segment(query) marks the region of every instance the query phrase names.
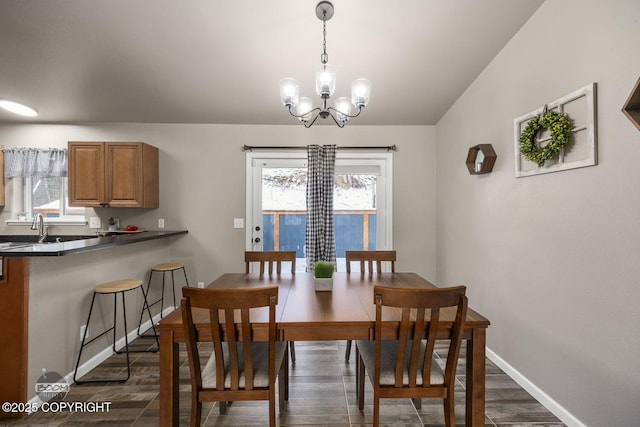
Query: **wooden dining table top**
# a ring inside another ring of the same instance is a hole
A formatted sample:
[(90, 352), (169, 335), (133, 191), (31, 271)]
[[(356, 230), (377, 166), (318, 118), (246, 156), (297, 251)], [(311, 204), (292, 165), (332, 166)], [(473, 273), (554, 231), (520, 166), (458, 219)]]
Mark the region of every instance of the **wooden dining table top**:
[[(279, 288), (276, 318), (278, 329), (284, 331), (284, 340), (360, 339), (370, 339), (375, 319), (375, 307), (373, 293), (373, 285), (409, 288), (436, 288), (433, 284), (415, 273), (406, 272), (386, 273), (350, 273), (336, 272), (333, 277), (334, 283), (332, 291), (315, 291), (313, 273), (283, 273), (279, 275), (263, 275), (240, 273), (227, 273), (222, 275), (206, 287), (212, 289), (242, 289), (269, 286), (275, 286)], [(175, 338), (181, 340), (181, 321), (180, 310), (176, 310), (161, 320), (158, 326), (159, 330), (172, 329), (176, 334)], [(487, 328), (490, 323), (486, 318), (469, 308), (467, 317), (466, 328)], [(266, 309), (256, 309), (252, 313), (252, 323), (268, 322)], [(206, 324), (209, 320), (205, 309), (194, 313), (194, 323)], [(443, 312), (441, 321), (453, 320), (456, 312), (451, 309), (451, 313)], [(319, 332), (328, 328), (328, 332), (324, 333)], [(389, 321), (395, 320), (392, 316)]]

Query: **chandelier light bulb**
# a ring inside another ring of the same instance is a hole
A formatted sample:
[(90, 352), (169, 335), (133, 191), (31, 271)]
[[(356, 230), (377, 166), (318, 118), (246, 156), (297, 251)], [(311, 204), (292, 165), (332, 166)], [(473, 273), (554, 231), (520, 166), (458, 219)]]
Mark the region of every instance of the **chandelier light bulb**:
[(291, 106), (295, 106), (298, 102), (299, 94), (299, 82), (292, 78), (285, 78), (280, 81), (280, 95), (282, 103), (285, 107)]
[(334, 68), (329, 65), (325, 65), (321, 71), (316, 72), (316, 93), (323, 98), (328, 98), (332, 96), (335, 91), (336, 81), (336, 72)]
[(352, 104), (358, 108), (363, 108), (368, 104), (370, 99), (371, 83), (368, 79), (361, 78), (353, 81), (352, 86)]
[(337, 116), (338, 120), (346, 122), (351, 114), (352, 107), (352, 103), (349, 99), (345, 97), (341, 97), (336, 100), (334, 105), (338, 113)]
[(311, 119), (311, 112), (313, 109), (313, 102), (310, 98), (304, 97), (299, 98), (299, 102), (296, 107), (296, 114), (302, 122), (305, 122)]

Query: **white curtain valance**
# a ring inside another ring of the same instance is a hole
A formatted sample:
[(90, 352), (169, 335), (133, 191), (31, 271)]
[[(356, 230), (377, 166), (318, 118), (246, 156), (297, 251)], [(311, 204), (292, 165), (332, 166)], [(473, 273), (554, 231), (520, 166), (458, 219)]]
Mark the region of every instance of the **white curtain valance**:
[(25, 177), (67, 177), (67, 150), (51, 148), (47, 149), (27, 148), (10, 148), (4, 150), (4, 175), (6, 178)]

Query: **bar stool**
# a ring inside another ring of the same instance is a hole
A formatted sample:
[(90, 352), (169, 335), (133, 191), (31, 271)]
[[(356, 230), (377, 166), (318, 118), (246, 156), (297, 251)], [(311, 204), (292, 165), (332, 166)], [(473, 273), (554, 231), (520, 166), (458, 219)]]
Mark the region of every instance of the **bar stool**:
[[(142, 285), (142, 281), (137, 279), (125, 279), (104, 283), (95, 287), (85, 329), (83, 336), (74, 374), (74, 382), (78, 384), (89, 383), (114, 382), (126, 382), (130, 377), (130, 365), (129, 352), (147, 352), (145, 351), (157, 352), (159, 348), (159, 340), (152, 320), (152, 326), (157, 346), (151, 350), (138, 350), (140, 351), (129, 350), (129, 343), (127, 333), (126, 310), (124, 293), (139, 288), (143, 296), (143, 312), (145, 307), (151, 320), (152, 318), (145, 292)], [(84, 347), (113, 330), (113, 351), (118, 354), (126, 353), (127, 366), (127, 377), (123, 379), (101, 379), (82, 381), (77, 380), (77, 373)], [(111, 293), (114, 297), (114, 321), (113, 326), (90, 340), (85, 342), (93, 308), (95, 301), (97, 295), (110, 295)], [(125, 347), (125, 351), (120, 351), (116, 350), (117, 302), (117, 296), (119, 293), (122, 297), (122, 305), (124, 329)]]
[[(165, 285), (165, 277), (167, 272), (171, 272), (171, 280), (173, 295), (173, 306), (177, 307), (176, 303), (175, 284), (174, 272), (181, 269), (183, 272), (186, 286), (189, 286), (184, 263), (178, 262), (168, 262), (155, 265), (151, 268), (146, 289), (146, 293), (148, 296), (152, 278), (154, 272), (162, 273), (162, 289), (160, 298), (149, 305), (149, 309), (158, 303), (161, 303), (160, 314), (160, 318), (164, 317), (163, 316)], [(138, 335), (143, 336), (140, 332), (144, 310), (141, 311), (138, 329)]]

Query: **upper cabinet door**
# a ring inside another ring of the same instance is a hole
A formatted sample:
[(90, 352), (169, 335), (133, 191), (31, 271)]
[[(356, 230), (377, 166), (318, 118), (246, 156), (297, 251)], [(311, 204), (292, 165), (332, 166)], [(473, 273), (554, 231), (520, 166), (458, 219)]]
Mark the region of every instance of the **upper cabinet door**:
[(143, 170), (143, 157), (142, 148), (140, 143), (106, 143), (105, 148), (106, 154), (105, 185), (106, 202), (111, 207), (143, 207), (144, 203)]
[[(76, 152), (74, 171), (90, 169), (96, 172), (72, 173), (72, 163), (70, 154), (69, 176), (70, 200), (70, 206), (126, 207), (159, 208), (159, 157), (157, 148), (140, 142), (127, 143), (123, 142), (91, 143), (69, 142), (69, 153)], [(80, 157), (80, 153), (84, 153), (81, 148), (89, 145), (97, 144), (101, 145), (102, 159), (100, 164), (88, 155)], [(71, 188), (87, 188), (84, 193), (77, 191), (73, 194)], [(97, 199), (90, 198), (94, 194), (100, 194)]]
[(104, 186), (105, 169), (104, 168), (104, 143), (98, 142), (70, 142), (68, 145), (68, 188), (69, 206), (80, 207), (97, 207), (104, 206), (105, 201)]

